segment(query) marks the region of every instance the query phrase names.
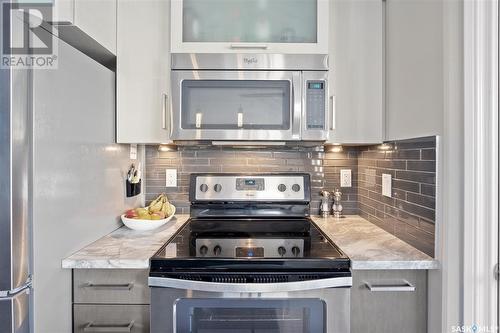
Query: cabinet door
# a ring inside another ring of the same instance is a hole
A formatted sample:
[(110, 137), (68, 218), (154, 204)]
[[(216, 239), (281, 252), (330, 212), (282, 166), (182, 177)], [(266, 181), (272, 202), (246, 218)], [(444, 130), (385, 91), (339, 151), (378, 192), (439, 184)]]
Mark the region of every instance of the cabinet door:
[(270, 53), (315, 53), (326, 54), (328, 50), (328, 30), (322, 27), (328, 26), (328, 0), (294, 0), (292, 4), (287, 0), (172, 0), (172, 53), (233, 53), (247, 52)]
[(330, 143), (351, 143), (355, 144), (378, 143), (383, 142), (384, 106), (384, 21), (384, 4), (382, 0), (335, 0), (331, 2), (330, 49)]
[(116, 54), (116, 0), (74, 0), (75, 11), (74, 24), (79, 28), (114, 54)]
[(52, 0), (53, 6), (53, 16), (52, 21), (59, 24), (72, 24), (74, 21), (74, 4), (75, 0)]
[(74, 328), (73, 332), (77, 333), (90, 332), (119, 332), (146, 333), (150, 333), (149, 314), (149, 305), (143, 305), (85, 305), (79, 304), (74, 306)]
[(118, 2), (117, 33), (117, 143), (163, 143), (169, 141), (170, 105), (169, 87), (170, 83), (169, 25), (170, 11), (170, 1), (164, 0), (124, 0)]
[(389, 271), (363, 270), (354, 270), (353, 275), (353, 286), (351, 292), (351, 333), (363, 333), (367, 332), (376, 333), (398, 332), (413, 333), (427, 332), (427, 270), (393, 270)]

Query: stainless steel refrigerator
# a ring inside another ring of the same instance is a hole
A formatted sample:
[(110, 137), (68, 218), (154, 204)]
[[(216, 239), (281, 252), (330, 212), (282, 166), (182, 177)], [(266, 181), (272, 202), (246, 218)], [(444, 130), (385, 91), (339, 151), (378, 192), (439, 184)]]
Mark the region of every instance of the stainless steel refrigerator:
[[(31, 200), (32, 190), (31, 186), (32, 146), (32, 126), (30, 100), (31, 93), (30, 80), (31, 73), (28, 69), (12, 68), (0, 68), (0, 332), (10, 332), (19, 333), (30, 332), (32, 307), (31, 278), (32, 255), (31, 218), (32, 209)], [(7, 31), (13, 43), (23, 42), (24, 23), (22, 19), (14, 15), (10, 23), (10, 29), (5, 29), (4, 15), (0, 15), (0, 21), (2, 47)]]
[(29, 78), (30, 72), (25, 69), (0, 69), (0, 333), (9, 332), (22, 333), (30, 331), (30, 308), (32, 303), (30, 290), (31, 282), (31, 202), (30, 198), (31, 192), (30, 184), (32, 155), (31, 132), (32, 134), (29, 108), (30, 94)]

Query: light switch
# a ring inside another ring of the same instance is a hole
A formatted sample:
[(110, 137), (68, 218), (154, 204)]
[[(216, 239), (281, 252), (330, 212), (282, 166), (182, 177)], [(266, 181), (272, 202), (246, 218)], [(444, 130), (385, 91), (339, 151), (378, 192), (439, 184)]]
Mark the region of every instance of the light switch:
[(351, 187), (352, 185), (352, 174), (351, 169), (344, 169), (340, 170), (340, 179), (341, 187)]
[(177, 187), (177, 170), (175, 169), (166, 169), (166, 187)]
[(392, 178), (391, 174), (382, 174), (382, 192), (383, 196), (390, 197), (392, 197)]

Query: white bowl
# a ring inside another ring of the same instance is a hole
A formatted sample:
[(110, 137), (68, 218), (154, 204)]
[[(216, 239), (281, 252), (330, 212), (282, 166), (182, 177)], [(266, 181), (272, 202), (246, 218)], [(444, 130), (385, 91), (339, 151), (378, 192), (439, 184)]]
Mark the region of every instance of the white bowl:
[(125, 214), (121, 215), (121, 220), (128, 228), (139, 231), (147, 231), (156, 229), (162, 226), (171, 220), (175, 214), (176, 208), (172, 204), (173, 210), (173, 214), (165, 219), (157, 220), (132, 219), (125, 217)]

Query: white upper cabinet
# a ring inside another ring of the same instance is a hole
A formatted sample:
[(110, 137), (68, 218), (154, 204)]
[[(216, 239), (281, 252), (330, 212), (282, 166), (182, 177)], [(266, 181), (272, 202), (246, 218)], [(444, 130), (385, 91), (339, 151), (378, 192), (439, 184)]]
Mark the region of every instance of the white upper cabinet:
[(384, 4), (382, 0), (332, 0), (330, 6), (330, 86), (330, 124), (329, 143), (356, 144), (364, 144), (379, 143), (383, 141), (384, 131)]
[(52, 0), (53, 5), (52, 22), (56, 22), (62, 24), (72, 24), (74, 21), (74, 10), (75, 0)]
[(171, 47), (172, 53), (264, 53), (315, 54), (328, 54), (328, 49), (328, 16), (329, 0), (178, 0), (172, 0), (172, 26)]
[(100, 44), (105, 48), (116, 55), (116, 22), (117, 0), (53, 0), (53, 15), (52, 22), (57, 26), (75, 26)]
[(114, 54), (116, 54), (116, 22), (117, 0), (75, 0), (74, 24), (88, 35)]
[(170, 4), (168, 0), (133, 0), (125, 1), (119, 0), (118, 5), (117, 28), (117, 119), (117, 143), (164, 143), (169, 142), (171, 128), (170, 97), (170, 59), (169, 48), (170, 26), (169, 21)]

